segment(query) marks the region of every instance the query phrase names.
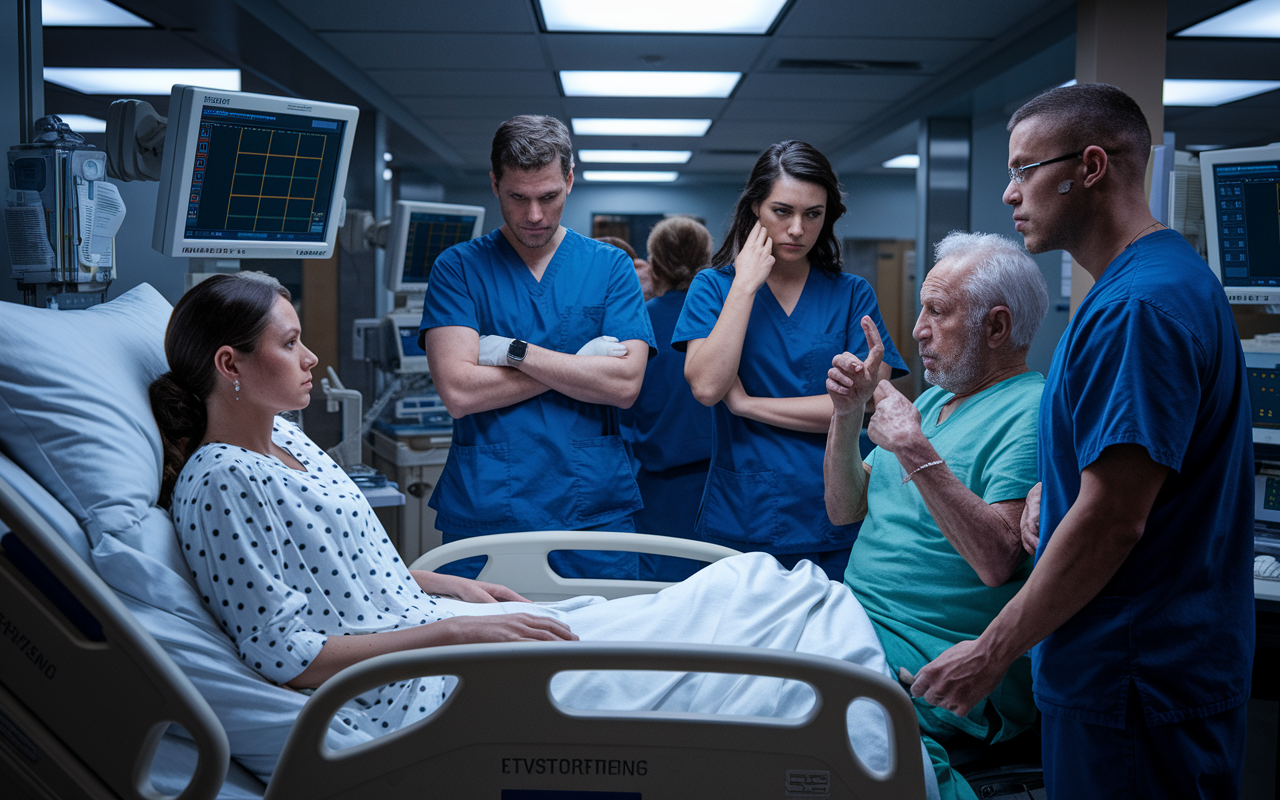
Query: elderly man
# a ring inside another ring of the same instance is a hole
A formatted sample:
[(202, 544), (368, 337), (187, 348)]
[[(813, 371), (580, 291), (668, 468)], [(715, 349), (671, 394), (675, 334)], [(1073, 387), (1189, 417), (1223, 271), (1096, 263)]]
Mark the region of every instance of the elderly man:
[[(550, 116), (517, 116), (501, 124), (492, 141), (490, 182), (500, 204), (503, 226), (486, 236), (448, 249), (435, 262), (427, 290), (420, 335), (437, 389), (455, 422), (452, 443), (443, 475), (430, 501), (446, 543), (468, 536), (526, 530), (597, 529), (617, 531), (634, 530), (633, 513), (643, 505), (619, 432), (619, 408), (629, 407), (638, 395), (654, 339), (633, 262), (620, 250), (569, 231), (559, 223), (573, 183), (572, 145), (565, 125)], [(565, 577), (636, 578), (637, 557), (621, 552), (573, 551), (552, 554), (551, 563)], [(474, 559), (456, 572), (473, 578), (484, 560)]]
[(1056, 349), (1040, 413), (1042, 497), (1038, 524), (1026, 519), (1030, 540), (1041, 532), (1033, 576), (976, 641), (958, 644), (920, 672), (912, 692), (961, 714), (998, 686), (1005, 669), (1032, 647), (1036, 702), (1041, 711), (1045, 775), (1051, 798), (1236, 797), (1241, 783), (1254, 634), (1252, 585), (1253, 471), (1247, 380), (1238, 335), (1222, 287), (1183, 238), (1151, 218), (1143, 191), (1150, 131), (1138, 104), (1114, 86), (1087, 84), (1052, 90), (1030, 101), (1012, 116), (1009, 149), (1010, 181), (1004, 197), (1031, 253), (1064, 248), (1096, 279)]
[[(847, 352), (835, 357), (827, 384), (835, 409), (829, 432), (824, 464), (827, 512), (837, 525), (865, 518), (845, 574), (845, 582), (864, 606), (884, 647), (888, 661), (905, 679), (955, 643), (976, 637), (1024, 583), (1032, 565), (1020, 542), (1019, 525), (1028, 492), (1035, 483), (1037, 413), (1044, 379), (1025, 365), (1028, 348), (1047, 310), (1048, 296), (1039, 268), (1021, 248), (996, 235), (953, 233), (937, 245), (937, 262), (921, 285), (921, 313), (912, 334), (919, 343), (927, 380), (935, 384), (913, 404), (886, 382), (874, 381), (882, 350), (873, 324), (862, 322), (872, 347), (865, 363)], [(1027, 658), (1012, 667), (991, 697), (962, 717), (918, 700), (917, 715), (944, 797), (975, 798), (966, 781), (951, 770), (942, 743), (962, 736), (989, 743), (1011, 738), (1035, 720)], [(875, 409), (867, 432), (877, 445), (864, 462), (859, 458), (858, 435), (866, 406), (874, 394)]]

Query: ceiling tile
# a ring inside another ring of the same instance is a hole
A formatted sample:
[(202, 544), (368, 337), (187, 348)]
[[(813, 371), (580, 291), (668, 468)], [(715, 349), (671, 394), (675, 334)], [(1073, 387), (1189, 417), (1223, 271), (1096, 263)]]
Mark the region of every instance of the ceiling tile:
[(886, 103), (882, 101), (848, 101), (821, 103), (803, 100), (768, 100), (734, 99), (719, 119), (725, 123), (750, 120), (791, 119), (805, 119), (824, 122), (837, 122), (852, 123), (864, 121), (885, 107)]
[(898, 37), (918, 39), (991, 39), (1042, 8), (1059, 4), (1053, 1), (989, 0), (982, 2), (939, 2), (935, 0), (900, 0), (890, 3), (845, 0), (841, 2), (798, 2), (791, 7), (775, 34), (780, 37), (799, 36), (819, 36)]
[(846, 75), (791, 73), (754, 73), (745, 77), (735, 95), (735, 99), (754, 100), (777, 99), (834, 102), (857, 101), (889, 101), (897, 99), (925, 83), (925, 76), (875, 75)]
[(463, 2), (423, 2), (419, 0), (378, 0), (375, 13), (371, 13), (368, 3), (354, 3), (349, 0), (278, 0), (282, 5), (313, 30), (331, 32), (364, 31), (399, 32), (467, 32), (478, 31), (534, 33), (539, 29), (530, 0), (467, 0)]
[(358, 66), (366, 69), (379, 68), (428, 69), (546, 69), (547, 65), (536, 36), (527, 34), (450, 33), (359, 33), (321, 33), (323, 39), (350, 58)]
[(551, 72), (542, 70), (475, 70), (369, 69), (368, 74), (391, 93), (401, 97), (433, 97), (476, 98), (521, 96), (532, 97), (560, 97), (559, 85)]
[(504, 120), (520, 114), (542, 114), (563, 118), (567, 117), (559, 97), (530, 97), (513, 96), (509, 97), (474, 98), (456, 97), (427, 98), (417, 97), (404, 98), (402, 102), (414, 114), (433, 127), (441, 120), (462, 118), (486, 120), (493, 130)]
[(768, 37), (744, 36), (577, 34), (548, 34), (543, 37), (555, 69), (631, 69), (745, 71), (753, 66), (768, 42)]

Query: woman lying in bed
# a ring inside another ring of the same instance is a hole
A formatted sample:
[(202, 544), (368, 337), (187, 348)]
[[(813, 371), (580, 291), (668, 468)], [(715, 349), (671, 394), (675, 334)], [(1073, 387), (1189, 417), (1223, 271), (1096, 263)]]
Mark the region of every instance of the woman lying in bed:
[[(164, 342), (171, 371), (151, 384), (151, 403), (166, 447), (161, 505), (169, 504), (184, 556), (205, 602), (234, 642), (242, 660), (271, 681), (295, 688), (316, 687), (342, 668), (382, 653), (456, 643), (582, 639), (730, 644), (799, 651), (839, 658), (887, 674), (883, 652), (864, 612), (849, 592), (806, 562), (788, 573), (768, 555), (749, 554), (720, 561), (663, 592), (611, 601), (586, 597), (549, 605), (532, 605), (506, 587), (406, 568), (357, 486), (294, 425), (275, 415), (308, 406), (316, 357), (301, 343), (299, 322), (286, 289), (261, 272), (211, 277), (188, 292), (173, 310)], [(761, 677), (643, 673), (574, 673), (557, 676), (553, 691), (574, 706), (613, 710), (667, 710), (800, 717), (814, 702), (806, 684)], [(379, 732), (403, 727), (431, 714), (450, 689), (444, 677), (432, 677), (384, 686), (355, 699), (343, 721), (354, 728)], [(858, 754), (873, 768), (887, 768), (886, 730), (877, 709), (866, 716), (856, 703), (849, 714), (849, 730)]]

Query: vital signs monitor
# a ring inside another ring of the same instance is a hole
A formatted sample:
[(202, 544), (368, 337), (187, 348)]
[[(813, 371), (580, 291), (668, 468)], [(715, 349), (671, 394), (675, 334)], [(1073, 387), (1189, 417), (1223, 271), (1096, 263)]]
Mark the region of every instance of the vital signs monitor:
[(1229, 301), (1238, 304), (1280, 304), (1280, 143), (1267, 146), (1202, 152), (1200, 156), (1209, 264), (1222, 281)]
[(354, 106), (178, 85), (172, 89), (152, 245), (166, 256), (208, 258), (329, 258), (345, 208), (343, 196), (359, 110)]

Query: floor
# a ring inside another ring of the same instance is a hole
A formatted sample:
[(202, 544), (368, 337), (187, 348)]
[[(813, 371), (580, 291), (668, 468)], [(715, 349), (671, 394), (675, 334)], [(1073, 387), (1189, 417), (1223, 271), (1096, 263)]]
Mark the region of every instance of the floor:
[(1280, 702), (1250, 699), (1248, 711), (1248, 736), (1244, 776), (1240, 800), (1276, 800), (1280, 795), (1277, 791), (1277, 773), (1276, 764), (1278, 724), (1280, 724)]

